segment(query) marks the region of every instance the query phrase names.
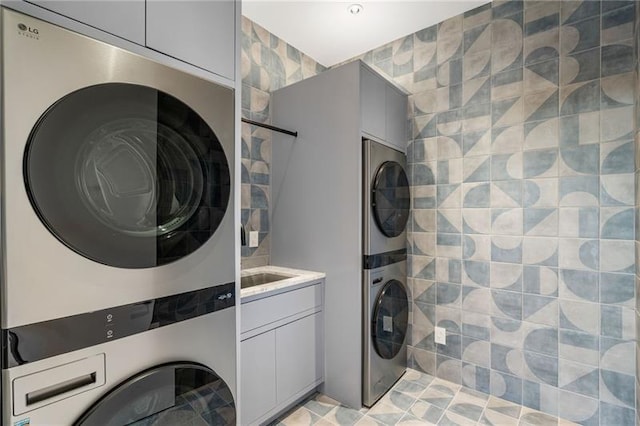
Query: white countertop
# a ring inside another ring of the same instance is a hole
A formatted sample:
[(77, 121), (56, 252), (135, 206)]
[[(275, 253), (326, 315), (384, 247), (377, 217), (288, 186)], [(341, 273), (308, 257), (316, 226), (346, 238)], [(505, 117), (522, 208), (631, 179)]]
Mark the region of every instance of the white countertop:
[(303, 287), (315, 281), (326, 278), (325, 273), (274, 266), (265, 266), (242, 270), (241, 277), (260, 273), (277, 273), (291, 275), (293, 277), (273, 282), (241, 289), (241, 303), (245, 303), (254, 300), (286, 291), (290, 291), (296, 288)]

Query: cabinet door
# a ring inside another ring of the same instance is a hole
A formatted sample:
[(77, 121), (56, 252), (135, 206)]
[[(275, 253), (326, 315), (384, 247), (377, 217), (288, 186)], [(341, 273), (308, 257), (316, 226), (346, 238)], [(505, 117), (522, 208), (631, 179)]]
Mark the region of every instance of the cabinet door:
[(146, 43), (148, 47), (196, 66), (233, 80), (235, 71), (235, 2), (231, 0), (147, 0)]
[(386, 134), (385, 91), (386, 83), (383, 79), (373, 73), (369, 70), (363, 67), (361, 70), (361, 102), (362, 124), (362, 131), (384, 140)]
[(276, 406), (276, 369), (275, 330), (241, 341), (241, 364), (240, 368), (241, 382), (241, 415), (243, 424), (250, 424), (261, 417)]
[(85, 0), (81, 1), (67, 0), (28, 0), (29, 2), (67, 17), (141, 45), (145, 45), (145, 0)]
[(322, 340), (323, 336), (322, 329), (322, 313), (320, 312), (281, 327), (276, 330), (276, 358), (277, 396), (278, 404), (286, 401), (323, 377), (323, 347)]
[(407, 96), (401, 93), (390, 85), (386, 85), (386, 140), (401, 149), (402, 151), (406, 151), (406, 147), (407, 139), (406, 135), (407, 111)]

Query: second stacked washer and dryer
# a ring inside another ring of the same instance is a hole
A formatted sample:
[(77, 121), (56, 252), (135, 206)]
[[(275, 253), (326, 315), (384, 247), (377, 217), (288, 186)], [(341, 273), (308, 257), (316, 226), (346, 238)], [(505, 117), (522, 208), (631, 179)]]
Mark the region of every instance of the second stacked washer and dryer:
[(407, 362), (407, 336), (409, 305), (406, 286), (407, 270), (406, 228), (410, 207), (410, 187), (405, 170), (407, 157), (401, 152), (366, 138), (363, 142), (364, 167), (363, 212), (363, 305), (364, 344), (363, 351), (363, 405), (372, 406), (405, 373)]

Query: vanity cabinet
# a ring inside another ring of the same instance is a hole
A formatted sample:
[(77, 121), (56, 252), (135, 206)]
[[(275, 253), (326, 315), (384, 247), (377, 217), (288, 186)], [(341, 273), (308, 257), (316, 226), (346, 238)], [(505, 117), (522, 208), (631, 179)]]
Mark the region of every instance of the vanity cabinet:
[(236, 45), (236, 8), (240, 7), (239, 0), (84, 0), (80, 1), (60, 0), (27, 0), (27, 2), (113, 35), (231, 80), (235, 79)]
[(241, 422), (246, 425), (262, 424), (279, 414), (292, 403), (306, 395), (322, 383), (324, 376), (323, 291), (324, 281), (320, 280), (289, 291), (284, 291), (277, 294), (241, 304), (241, 364), (240, 368), (241, 384)]
[(389, 82), (371, 70), (363, 64), (360, 70), (360, 88), (362, 133), (389, 143), (402, 151), (406, 151), (407, 137), (406, 133), (407, 113), (407, 96)]

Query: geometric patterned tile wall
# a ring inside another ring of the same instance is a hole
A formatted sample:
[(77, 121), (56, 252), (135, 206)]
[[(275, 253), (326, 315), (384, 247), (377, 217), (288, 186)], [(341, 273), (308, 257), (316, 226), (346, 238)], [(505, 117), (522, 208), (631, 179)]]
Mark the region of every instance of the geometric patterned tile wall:
[[(408, 148), (413, 196), (412, 220), (409, 234), (410, 280), (413, 294), (410, 367), (586, 425), (635, 425), (636, 353), (635, 207), (635, 141), (636, 69), (634, 27), (637, 3), (626, 1), (496, 1), (368, 52), (360, 58), (410, 93), (410, 127), (413, 139)], [(434, 343), (434, 325), (448, 330), (447, 346)]]
[[(271, 91), (312, 76), (326, 69), (306, 55), (243, 16), (241, 41), (242, 107), (242, 117), (265, 123), (270, 123), (269, 103)], [(242, 247), (242, 268), (269, 265), (269, 226), (271, 131), (262, 128), (242, 123), (241, 194), (241, 221), (247, 231), (247, 241), (249, 231), (259, 231), (259, 244), (257, 248)]]

